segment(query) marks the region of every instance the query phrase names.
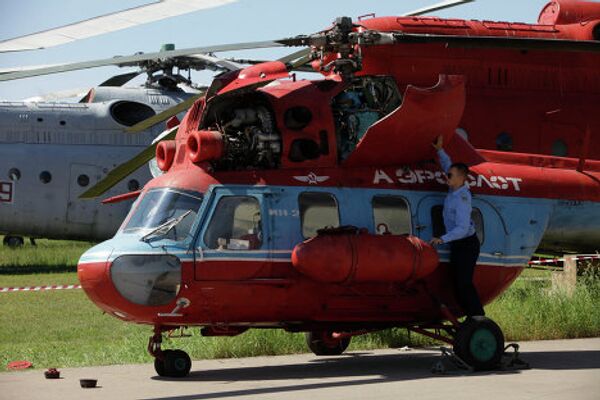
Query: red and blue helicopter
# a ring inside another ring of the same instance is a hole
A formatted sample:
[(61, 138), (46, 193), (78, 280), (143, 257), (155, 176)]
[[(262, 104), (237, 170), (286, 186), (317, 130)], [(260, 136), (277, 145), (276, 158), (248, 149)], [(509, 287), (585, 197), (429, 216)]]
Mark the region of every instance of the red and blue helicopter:
[[(434, 249), (427, 242), (444, 231), (441, 212), (447, 188), (445, 176), (436, 163), (432, 141), (441, 134), (452, 159), (470, 164), (469, 184), (473, 195), (473, 218), (482, 247), (474, 278), (482, 303), (490, 303), (518, 277), (536, 250), (589, 252), (598, 250), (600, 239), (600, 174), (597, 102), (600, 85), (600, 3), (553, 1), (543, 10), (538, 24), (517, 24), (415, 17), (373, 18), (356, 22), (340, 17), (329, 29), (316, 34), (277, 41), (286, 45), (309, 47), (288, 59), (261, 63), (216, 77), (205, 97), (197, 100), (177, 126), (172, 126), (155, 148), (158, 164), (163, 172), (141, 190), (116, 199), (138, 197), (116, 236), (90, 249), (79, 259), (78, 276), (88, 296), (103, 310), (120, 319), (155, 327), (148, 347), (160, 376), (187, 376), (192, 362), (183, 350), (161, 350), (162, 334), (180, 327), (200, 326), (204, 336), (234, 336), (253, 328), (280, 328), (292, 332), (307, 332), (308, 347), (317, 355), (341, 355), (354, 335), (392, 327), (404, 327), (452, 344), (457, 355), (477, 370), (497, 367), (505, 347), (502, 331), (492, 320), (482, 317), (459, 323), (463, 312), (457, 304), (448, 270), (449, 252), (445, 244)], [(289, 72), (309, 65), (324, 75), (320, 80), (298, 80)], [(553, 138), (557, 126), (564, 126), (565, 146), (540, 144), (540, 138)], [(584, 83), (587, 92), (576, 95)], [(495, 137), (499, 129), (508, 136)]]

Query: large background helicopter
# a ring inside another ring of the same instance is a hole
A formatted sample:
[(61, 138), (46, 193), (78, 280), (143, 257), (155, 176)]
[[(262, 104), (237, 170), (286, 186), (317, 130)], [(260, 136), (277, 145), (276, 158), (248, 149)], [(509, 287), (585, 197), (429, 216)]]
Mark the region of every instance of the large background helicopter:
[[(505, 349), (501, 329), (492, 321), (480, 316), (459, 324), (460, 311), (448, 282), (448, 248), (442, 247), (436, 252), (425, 242), (444, 229), (438, 221), (446, 190), (442, 173), (433, 161), (432, 140), (441, 133), (446, 139), (450, 155), (473, 166), (469, 180), (474, 194), (474, 218), (482, 246), (475, 279), (482, 300), (489, 303), (513, 282), (537, 248), (582, 251), (597, 250), (600, 238), (600, 162), (587, 157), (597, 118), (581, 104), (586, 132), (575, 158), (475, 150), (460, 134), (459, 126), (468, 112), (469, 78), (476, 74), (457, 61), (452, 75), (431, 67), (438, 75), (435, 83), (422, 86), (410, 83), (411, 70), (395, 69), (400, 54), (418, 49), (457, 52), (468, 62), (470, 52), (506, 57), (544, 57), (553, 60), (577, 54), (570, 68), (597, 65), (599, 45), (593, 33), (600, 22), (600, 3), (578, 3), (586, 13), (566, 13), (587, 22), (568, 29), (558, 23), (569, 6), (552, 14), (555, 23), (532, 25), (486, 22), (479, 35), (416, 33), (400, 28), (409, 23), (475, 29), (482, 22), (444, 21), (421, 18), (381, 18), (355, 25), (347, 18), (338, 18), (330, 28), (312, 35), (275, 41), (292, 46), (310, 46), (311, 57), (285, 63), (267, 62), (216, 77), (204, 98), (196, 101), (182, 121), (174, 138), (166, 139), (157, 146), (157, 162), (165, 173), (149, 182), (116, 236), (83, 254), (77, 270), (86, 293), (102, 309), (121, 319), (155, 326), (149, 345), (158, 375), (185, 376), (192, 366), (189, 357), (180, 350), (161, 350), (162, 333), (183, 326), (202, 326), (204, 336), (234, 336), (250, 328), (275, 328), (308, 332), (308, 346), (319, 356), (343, 353), (351, 336), (398, 325), (453, 344), (456, 354), (476, 369), (494, 368)], [(319, 80), (295, 80), (287, 72), (310, 61), (327, 76)]]

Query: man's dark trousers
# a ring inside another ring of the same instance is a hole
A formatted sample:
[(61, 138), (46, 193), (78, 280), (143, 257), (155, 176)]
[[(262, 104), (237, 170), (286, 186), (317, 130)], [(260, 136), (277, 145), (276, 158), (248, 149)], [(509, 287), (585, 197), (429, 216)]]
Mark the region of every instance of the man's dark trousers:
[(477, 292), (473, 282), (474, 269), (480, 252), (480, 244), (476, 234), (469, 237), (450, 242), (450, 247), (451, 251), (450, 258), (450, 268), (454, 283), (458, 302), (467, 316), (484, 315), (484, 311)]

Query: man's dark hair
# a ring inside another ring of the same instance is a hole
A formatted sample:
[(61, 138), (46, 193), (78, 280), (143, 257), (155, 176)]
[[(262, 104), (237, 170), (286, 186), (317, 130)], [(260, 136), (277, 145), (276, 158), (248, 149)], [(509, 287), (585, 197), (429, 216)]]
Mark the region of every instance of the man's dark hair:
[(458, 172), (462, 174), (463, 177), (467, 178), (470, 172), (469, 167), (464, 163), (457, 162), (459, 163), (454, 163), (449, 167), (451, 168), (455, 168)]

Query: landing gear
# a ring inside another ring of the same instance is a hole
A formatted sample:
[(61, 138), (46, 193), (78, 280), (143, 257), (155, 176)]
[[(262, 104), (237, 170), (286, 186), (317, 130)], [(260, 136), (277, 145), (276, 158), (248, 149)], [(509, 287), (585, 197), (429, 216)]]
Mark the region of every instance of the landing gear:
[(475, 370), (488, 370), (496, 368), (500, 365), (501, 360), (504, 349), (504, 337), (502, 331), (494, 321), (486, 317), (481, 316), (469, 318), (463, 322), (457, 330), (454, 339), (453, 351), (459, 358)]
[(4, 246), (7, 246), (14, 249), (17, 248), (21, 247), (24, 245), (24, 241), (23, 237), (17, 236), (12, 236), (8, 235), (4, 237), (3, 242)]
[(158, 327), (153, 335), (150, 339), (148, 346), (148, 350), (151, 355), (155, 357), (154, 364), (155, 370), (158, 375), (164, 377), (170, 377), (179, 378), (187, 376), (191, 369), (191, 360), (188, 354), (181, 350), (161, 350), (162, 336), (162, 332)]
[(351, 339), (350, 337), (334, 338), (332, 332), (326, 331), (315, 331), (306, 333), (306, 341), (309, 348), (315, 355), (320, 355), (333, 356), (342, 354), (346, 350), (350, 343)]
[(159, 376), (168, 377), (184, 377), (189, 374), (191, 367), (191, 360), (188, 354), (181, 350), (164, 350), (162, 359), (155, 357), (154, 364), (155, 370)]

